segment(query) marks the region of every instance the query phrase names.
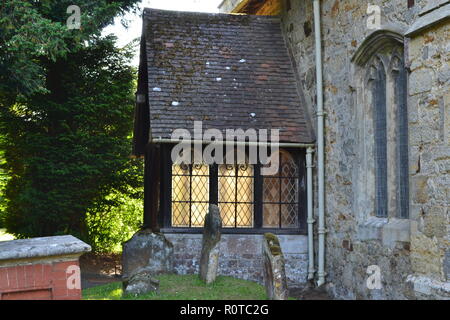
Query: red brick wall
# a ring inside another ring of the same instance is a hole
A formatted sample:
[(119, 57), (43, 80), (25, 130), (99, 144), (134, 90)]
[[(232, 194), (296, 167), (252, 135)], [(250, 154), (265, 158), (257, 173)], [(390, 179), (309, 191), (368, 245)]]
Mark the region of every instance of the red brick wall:
[[(76, 259), (75, 261), (42, 263), (20, 266), (0, 267), (0, 300), (77, 300), (81, 299), (81, 289), (77, 284), (76, 289), (68, 288), (68, 278), (74, 279), (73, 272), (68, 272), (68, 267), (73, 266), (79, 267), (79, 263)], [(78, 272), (77, 278), (80, 273)]]

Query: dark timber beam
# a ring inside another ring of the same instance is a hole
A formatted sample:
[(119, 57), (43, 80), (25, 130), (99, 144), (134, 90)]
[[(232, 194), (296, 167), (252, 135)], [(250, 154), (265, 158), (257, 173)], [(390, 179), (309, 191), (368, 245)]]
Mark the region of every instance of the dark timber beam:
[(161, 149), (159, 145), (154, 144), (150, 144), (146, 146), (145, 157), (144, 182), (144, 228), (150, 229), (154, 232), (159, 232), (158, 220), (160, 183), (161, 173), (160, 175), (161, 167)]

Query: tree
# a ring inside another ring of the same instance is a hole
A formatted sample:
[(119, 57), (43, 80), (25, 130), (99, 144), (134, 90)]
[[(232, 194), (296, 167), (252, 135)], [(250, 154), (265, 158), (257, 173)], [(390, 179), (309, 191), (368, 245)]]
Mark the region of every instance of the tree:
[(47, 64), (47, 93), (37, 93), (19, 102), (11, 108), (1, 110), (1, 131), (5, 136), (3, 147), (5, 151), (6, 167), (11, 177), (5, 191), (7, 202), (5, 225), (10, 232), (23, 237), (73, 233), (86, 239), (84, 220), (86, 212), (104, 206), (108, 195), (114, 191), (126, 194), (130, 193), (130, 187), (138, 187), (139, 166), (130, 160), (131, 146), (130, 135), (133, 117), (134, 70), (122, 62), (130, 58), (129, 52), (115, 48), (113, 37), (92, 41), (89, 47), (77, 52), (69, 53), (67, 57)]
[[(5, 169), (10, 177), (5, 188), (6, 209), (2, 219), (9, 232), (19, 237), (47, 236), (70, 233), (86, 240), (89, 234), (86, 228), (86, 213), (95, 214), (106, 208), (119, 204), (122, 197), (141, 198), (141, 163), (130, 159), (131, 149), (131, 135), (133, 116), (135, 70), (127, 64), (132, 56), (130, 48), (116, 49), (114, 36), (100, 37), (100, 31), (117, 15), (131, 8), (137, 0), (117, 1), (78, 1), (83, 13), (83, 6), (93, 10), (84, 10), (82, 17), (82, 30), (67, 30), (65, 26), (66, 12), (69, 1), (28, 1), (12, 0), (1, 3), (0, 23), (7, 22), (5, 30), (0, 30), (0, 95), (0, 124), (1, 144), (6, 162)], [(36, 25), (39, 32), (22, 30), (31, 30)]]
[(18, 95), (28, 95), (37, 92), (45, 92), (45, 81), (46, 71), (40, 62), (40, 57), (53, 61), (84, 45), (84, 41), (100, 35), (103, 28), (112, 22), (115, 17), (128, 11), (136, 9), (136, 4), (140, 0), (76, 0), (77, 5), (81, 8), (81, 30), (69, 30), (65, 24), (68, 17), (67, 8), (73, 4), (73, 0), (0, 0), (0, 107), (13, 105)]

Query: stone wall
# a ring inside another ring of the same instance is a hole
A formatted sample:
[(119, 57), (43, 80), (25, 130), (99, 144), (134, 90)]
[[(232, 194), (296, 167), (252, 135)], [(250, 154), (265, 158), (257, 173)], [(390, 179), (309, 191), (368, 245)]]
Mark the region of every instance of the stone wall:
[[(409, 43), (410, 77), (410, 143), (412, 156), (410, 165), (411, 185), (415, 187), (411, 191), (411, 214), (413, 219), (411, 241), (411, 263), (415, 274), (435, 281), (438, 286), (447, 287), (447, 297), (450, 297), (450, 279), (449, 275), (450, 225), (449, 219), (450, 195), (450, 138), (449, 134), (450, 118), (450, 22), (438, 24), (419, 33), (412, 35)], [(428, 290), (419, 290), (423, 297), (433, 295)], [(423, 286), (412, 280), (414, 287), (422, 288)]]
[[(408, 8), (406, 0), (373, 0), (369, 1), (351, 0), (322, 1), (322, 23), (324, 78), (324, 108), (327, 114), (325, 125), (326, 155), (326, 254), (327, 288), (335, 297), (347, 299), (394, 299), (442, 297), (448, 283), (449, 217), (448, 213), (449, 201), (449, 106), (449, 23), (442, 23), (406, 41), (405, 51), (410, 60), (409, 91), (410, 201), (410, 219), (403, 220), (392, 218), (397, 214), (390, 211), (388, 220), (373, 217), (373, 205), (368, 194), (373, 194), (374, 187), (368, 178), (365, 189), (360, 184), (360, 163), (365, 161), (360, 146), (373, 144), (373, 135), (358, 135), (365, 123), (358, 118), (358, 113), (364, 112), (358, 102), (358, 96), (361, 86), (356, 75), (356, 68), (351, 59), (364, 40), (373, 32), (367, 25), (367, 4), (381, 6), (381, 28), (391, 28), (406, 32), (418, 18), (422, 9), (429, 1), (417, 1), (415, 6)], [(290, 11), (283, 10), (282, 19), (287, 41), (292, 49), (298, 71), (301, 86), (310, 114), (314, 114), (316, 102), (313, 17), (312, 1), (291, 0)], [(380, 267), (383, 288), (377, 290), (369, 290), (366, 283), (368, 277), (367, 268), (374, 264)], [(439, 294), (434, 290), (423, 289), (428, 282), (415, 275), (432, 279), (434, 287), (442, 288)]]
[[(262, 247), (263, 235), (245, 235), (223, 234), (220, 245), (219, 267), (218, 274), (221, 275), (232, 276), (238, 278), (263, 283), (263, 272)], [(279, 235), (282, 249), (286, 262), (286, 272), (289, 287), (301, 287), (305, 285), (307, 276), (307, 240), (306, 236), (288, 235)], [(202, 238), (202, 234), (187, 234), (165, 233), (166, 238), (174, 244), (174, 261), (175, 271), (179, 274), (199, 274), (199, 261), (201, 253)]]

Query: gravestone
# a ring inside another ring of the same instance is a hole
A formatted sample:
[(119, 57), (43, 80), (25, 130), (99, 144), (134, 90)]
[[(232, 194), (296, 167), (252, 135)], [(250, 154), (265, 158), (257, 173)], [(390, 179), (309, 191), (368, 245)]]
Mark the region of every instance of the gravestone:
[(132, 276), (138, 271), (145, 269), (155, 275), (175, 272), (174, 271), (173, 258), (173, 246), (171, 242), (167, 240), (163, 234), (159, 233), (154, 233), (150, 230), (140, 230), (131, 239), (123, 244), (122, 263), (123, 272), (122, 273), (123, 278), (131, 279)]
[(208, 284), (215, 281), (217, 274), (219, 254), (219, 249), (221, 237), (221, 231), (222, 223), (218, 206), (211, 204), (209, 207), (209, 211), (205, 218), (204, 231), (203, 233), (202, 248), (200, 263), (200, 278)]
[(288, 297), (287, 281), (285, 271), (285, 262), (279, 241), (276, 235), (269, 233), (264, 234), (263, 245), (264, 274), (265, 286), (268, 299), (273, 300), (286, 300)]
[(142, 269), (135, 270), (131, 276), (126, 278), (123, 278), (122, 282), (123, 288), (123, 293), (127, 295), (132, 295), (136, 296), (153, 292), (158, 293), (159, 291), (159, 281), (153, 278), (153, 270), (144, 268)]

